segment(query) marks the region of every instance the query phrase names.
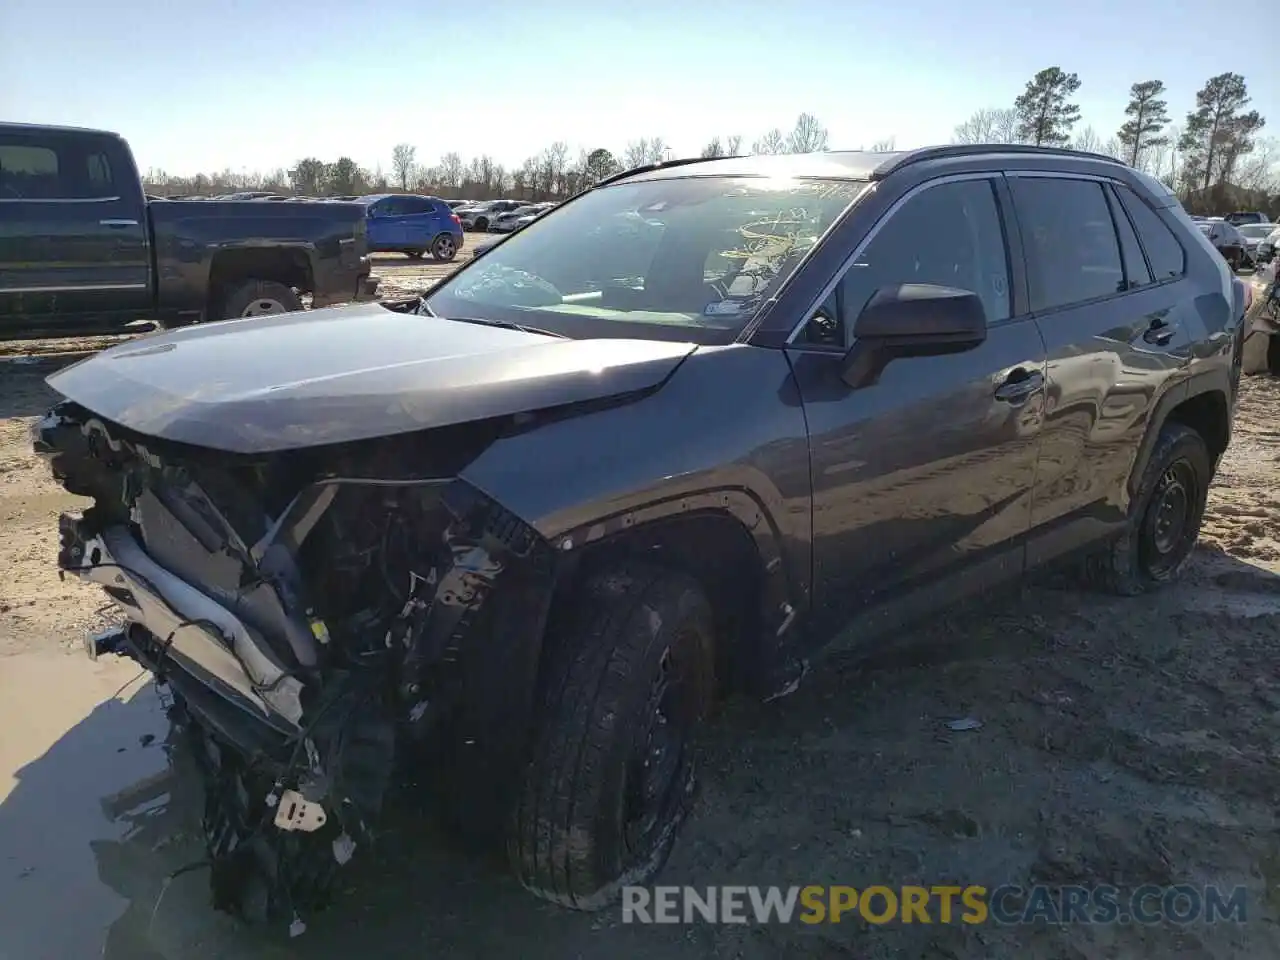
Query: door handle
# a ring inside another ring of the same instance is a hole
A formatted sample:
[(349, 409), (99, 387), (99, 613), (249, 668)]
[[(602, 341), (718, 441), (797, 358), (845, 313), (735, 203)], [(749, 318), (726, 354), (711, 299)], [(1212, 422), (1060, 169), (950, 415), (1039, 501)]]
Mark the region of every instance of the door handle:
[(116, 228), (135, 227), (139, 225), (138, 220), (126, 219), (103, 219), (99, 221), (100, 225), (112, 228)]
[(1044, 375), (1038, 371), (1030, 371), (1024, 368), (1017, 368), (1008, 374), (1006, 378), (995, 390), (995, 398), (1001, 401), (1016, 404), (1023, 402), (1029, 397), (1043, 388), (1044, 384)]
[(1162, 316), (1152, 319), (1147, 330), (1143, 333), (1143, 340), (1149, 344), (1163, 346), (1171, 342), (1176, 331), (1176, 327), (1169, 324)]

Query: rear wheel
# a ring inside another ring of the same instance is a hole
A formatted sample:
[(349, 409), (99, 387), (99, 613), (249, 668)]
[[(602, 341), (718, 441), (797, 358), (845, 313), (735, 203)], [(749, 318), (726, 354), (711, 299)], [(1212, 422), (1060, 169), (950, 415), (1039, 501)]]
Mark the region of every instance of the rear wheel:
[(488, 230), (489, 224), (489, 220), (485, 217), (480, 217), (474, 223), (474, 228), (480, 232), (484, 232)]
[(1124, 533), (1104, 550), (1088, 560), (1091, 579), (1102, 588), (1119, 595), (1134, 596), (1176, 579), (1189, 559), (1198, 538), (1213, 470), (1211, 457), (1202, 436), (1192, 428), (1176, 422), (1166, 424), (1159, 435), (1131, 505), (1131, 517)]
[(252, 279), (244, 282), (231, 290), (223, 299), (218, 314), (218, 319), (229, 319), (283, 313), (301, 310), (303, 305), (298, 295), (291, 287), (272, 281)]
[(542, 687), (542, 703), (524, 783), (515, 808), (508, 854), (521, 883), (538, 896), (575, 909), (594, 910), (610, 904), (625, 883), (643, 884), (663, 866), (692, 801), (695, 782), (694, 743), (714, 690), (712, 610), (699, 585), (683, 574), (645, 563), (631, 562), (591, 578), (574, 601), (570, 621), (551, 631)]
[(453, 260), (457, 253), (457, 244), (451, 234), (442, 234), (435, 239), (432, 246), (432, 255), (434, 260), (442, 262), (448, 262)]

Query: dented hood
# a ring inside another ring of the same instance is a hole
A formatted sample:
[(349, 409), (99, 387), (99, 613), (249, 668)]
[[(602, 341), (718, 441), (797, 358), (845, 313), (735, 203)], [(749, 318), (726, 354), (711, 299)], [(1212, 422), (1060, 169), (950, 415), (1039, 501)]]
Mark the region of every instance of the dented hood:
[(695, 348), (693, 344), (619, 339), (571, 340), (426, 316), (397, 313), (372, 303), (193, 326), (116, 346), (48, 377), (50, 387), (105, 419), (148, 435), (230, 452), (260, 453), (384, 436), (606, 397), (659, 386)]

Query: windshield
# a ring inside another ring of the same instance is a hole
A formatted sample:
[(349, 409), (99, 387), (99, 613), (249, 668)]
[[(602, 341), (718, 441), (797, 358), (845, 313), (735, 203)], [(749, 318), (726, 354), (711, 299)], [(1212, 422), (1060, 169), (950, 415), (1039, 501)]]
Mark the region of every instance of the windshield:
[(866, 186), (864, 182), (755, 178), (693, 177), (621, 183), (595, 190), (547, 213), (436, 288), (425, 303), (433, 314), (520, 323), (581, 339), (614, 336), (716, 343), (731, 342), (791, 274), (805, 254)]
[(1256, 224), (1242, 225), (1238, 227), (1239, 231), (1247, 238), (1252, 239), (1262, 239), (1266, 237), (1275, 229), (1275, 224)]

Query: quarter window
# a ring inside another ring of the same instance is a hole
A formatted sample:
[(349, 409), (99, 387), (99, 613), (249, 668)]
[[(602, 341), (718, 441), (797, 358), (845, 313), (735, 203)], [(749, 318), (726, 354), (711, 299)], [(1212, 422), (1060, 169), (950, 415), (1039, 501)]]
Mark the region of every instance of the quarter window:
[(1108, 197), (1111, 207), (1113, 219), (1120, 243), (1128, 289), (1131, 289), (1151, 284), (1152, 277), (1136, 234), (1125, 210), (1112, 193)]
[(965, 180), (932, 186), (908, 200), (887, 220), (845, 274), (836, 291), (805, 330), (807, 343), (849, 343), (853, 321), (879, 288), (921, 282), (959, 288), (977, 293), (983, 301), (989, 323), (1010, 317), (1009, 273), (1005, 240), (992, 183), (988, 180)]
[(1031, 291), (1032, 310), (1039, 312), (1071, 305), (1122, 292), (1126, 287), (1118, 240), (1101, 184), (1096, 181), (1054, 178), (1021, 177), (1013, 179), (1012, 186), (1024, 237)]
[(1116, 190), (1131, 218), (1150, 262), (1153, 275), (1157, 282), (1182, 276), (1185, 272), (1185, 251), (1173, 232), (1153, 210), (1129, 188), (1117, 185)]

